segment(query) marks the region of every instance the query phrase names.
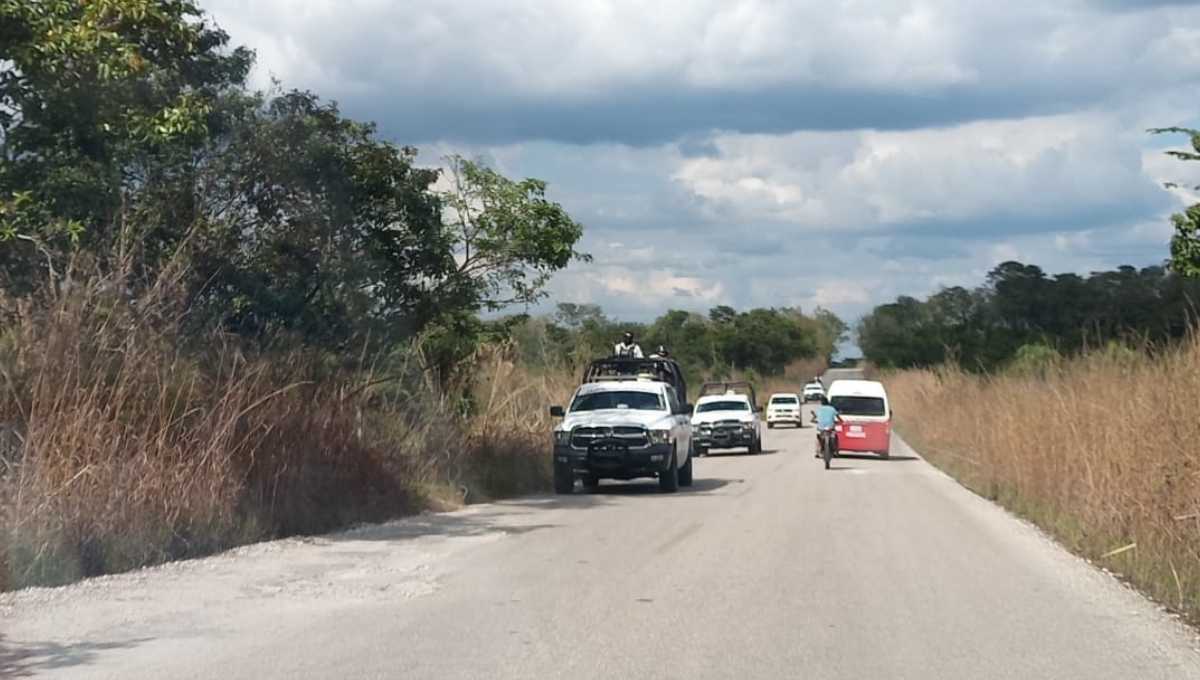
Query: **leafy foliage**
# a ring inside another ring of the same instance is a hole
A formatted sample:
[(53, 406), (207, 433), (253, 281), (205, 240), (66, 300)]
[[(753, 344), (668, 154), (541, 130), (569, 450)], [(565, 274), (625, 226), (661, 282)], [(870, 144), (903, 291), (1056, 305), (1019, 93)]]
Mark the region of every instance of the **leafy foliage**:
[(0, 196), (4, 214), (0, 237), (10, 244), (2, 255), (8, 260), (17, 237), (29, 244), (44, 244), (43, 256), (74, 242), (100, 248), (123, 222), (129, 192), (144, 184), (177, 145), (193, 145), (204, 139), (213, 102), (221, 91), (241, 86), (253, 59), (244, 48), (224, 54), (228, 36), (198, 20), (202, 12), (190, 1), (147, 2), (143, 0), (0, 0), (0, 62), (12, 62), (0, 76)]
[(123, 294), (124, 304), (144, 304), (148, 295), (169, 295), (192, 331), (217, 327), (259, 350), (304, 347), (357, 359), (362, 351), (387, 354), (401, 345), (423, 338), (427, 367), (442, 378), (483, 343), (512, 327), (482, 322), (478, 315), (536, 303), (553, 273), (588, 256), (575, 249), (583, 228), (546, 196), (547, 184), (538, 179), (509, 180), (480, 162), (450, 156), (447, 170), (417, 167), (417, 149), (377, 139), (375, 125), (345, 118), (336, 105), (302, 91), (251, 92), (244, 83), (254, 59), (249, 49), (228, 49), (228, 35), (209, 25), (192, 0), (0, 0), (0, 60), (14, 64), (0, 76), (0, 257), (4, 292), (27, 296), (65, 286), (67, 265), (87, 260)]
[(509, 180), (480, 162), (451, 158), (447, 169), (420, 167), (416, 149), (378, 138), (375, 125), (345, 117), (336, 105), (305, 91), (247, 88), (253, 52), (233, 47), (192, 0), (0, 0), (0, 424), (0, 587), (56, 582), (218, 550), (240, 542), (382, 518), (444, 498), (537, 490), (548, 480), (543, 419), (529, 418), (543, 398), (507, 360), (508, 340), (522, 316), (486, 322), (482, 314), (509, 311), (541, 299), (551, 274), (587, 256), (575, 249), (583, 230), (535, 179)]
[(589, 304), (559, 303), (555, 314), (548, 318), (528, 320), (518, 331), (516, 336), (525, 353), (523, 359), (531, 365), (563, 367), (576, 371), (593, 358), (610, 354), (624, 331), (632, 331), (644, 352), (653, 353), (659, 345), (664, 345), (690, 376), (726, 377), (734, 371), (749, 372), (765, 377), (785, 375), (794, 362), (806, 360), (828, 363), (845, 333), (846, 324), (825, 309), (809, 317), (797, 309), (756, 308), (740, 312), (728, 306), (716, 306), (705, 315), (680, 309), (669, 310), (649, 324), (625, 323), (608, 318), (599, 306)]
[[(1186, 276), (1200, 276), (1200, 203), (1195, 203), (1184, 210), (1171, 216), (1171, 221), (1175, 231), (1170, 243), (1170, 269)], [(1150, 129), (1153, 134), (1182, 133), (1188, 135), (1191, 150), (1167, 150), (1166, 154), (1184, 161), (1200, 161), (1200, 130), (1176, 127)], [(1168, 188), (1179, 188), (1178, 183), (1169, 182), (1164, 185)], [(1191, 187), (1192, 190), (1200, 190), (1200, 187)]]
[(970, 370), (992, 370), (1016, 361), (1020, 366), (1040, 363), (1052, 352), (1068, 354), (1116, 340), (1144, 340), (1154, 343), (1181, 338), (1187, 331), (1188, 321), (1200, 296), (1200, 281), (1174, 273), (1165, 266), (1151, 266), (1139, 270), (1129, 265), (1083, 277), (1068, 273), (1048, 277), (1038, 266), (1008, 261), (991, 270), (984, 285), (972, 290), (961, 287), (945, 288), (923, 301), (905, 295), (876, 308), (857, 325), (858, 343), (866, 359), (879, 366), (901, 368), (933, 365), (954, 359)]

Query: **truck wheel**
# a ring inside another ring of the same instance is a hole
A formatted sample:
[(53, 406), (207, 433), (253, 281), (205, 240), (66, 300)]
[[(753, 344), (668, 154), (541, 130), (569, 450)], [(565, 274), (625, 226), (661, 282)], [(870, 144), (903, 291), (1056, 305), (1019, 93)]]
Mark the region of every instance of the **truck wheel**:
[(693, 455), (689, 455), (687, 461), (678, 471), (678, 481), (680, 486), (689, 487), (693, 485)]
[(767, 423), (768, 429), (774, 429), (775, 425), (775, 423), (771, 422), (769, 422)]
[(674, 493), (678, 491), (679, 483), (679, 473), (676, 453), (673, 449), (668, 464), (667, 469), (659, 473), (659, 481), (660, 491), (664, 493)]
[(761, 453), (762, 449), (760, 436), (756, 438), (747, 449), (750, 454), (756, 454)]
[(554, 489), (556, 494), (569, 494), (573, 493), (575, 480), (573, 472), (570, 468), (559, 466), (555, 466), (554, 471)]
[(598, 491), (600, 484), (599, 476), (590, 474), (582, 477), (581, 481), (585, 491), (591, 493)]

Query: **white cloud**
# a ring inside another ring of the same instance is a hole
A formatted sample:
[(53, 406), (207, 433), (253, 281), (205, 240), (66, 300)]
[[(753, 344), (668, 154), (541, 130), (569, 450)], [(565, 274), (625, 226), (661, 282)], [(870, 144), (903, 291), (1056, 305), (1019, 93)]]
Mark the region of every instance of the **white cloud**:
[(1153, 189), (1139, 164), (1142, 151), (1137, 139), (1129, 135), (1109, 116), (1090, 113), (1014, 120), (980, 121), (953, 127), (902, 132), (868, 131), (832, 134), (798, 132), (784, 136), (723, 134), (715, 139), (720, 157), (684, 160), (675, 178), (716, 210), (735, 211), (744, 218), (778, 219), (811, 230), (864, 229), (928, 219), (961, 220), (1009, 213), (1032, 216), (1053, 215), (1080, 208), (1113, 206)]
[(1162, 26), (1159, 18), (1192, 19), (1196, 15), (1180, 10), (1116, 15), (1091, 9), (1088, 2), (1016, 0), (1000, 4), (958, 0), (668, 0), (651, 3), (635, 0), (564, 2), (560, 0), (485, 0), (469, 3), (427, 0), (396, 3), (383, 0), (255, 0), (208, 0), (202, 4), (237, 38), (258, 47), (263, 69), (304, 86), (340, 93), (362, 88), (416, 90), (456, 99), (493, 96), (591, 99), (614, 87), (667, 82), (688, 87), (741, 89), (811, 84), (912, 91), (990, 80), (1059, 78), (1068, 75), (1117, 83), (1139, 73), (1142, 78), (1180, 78), (1181, 73), (1139, 70), (1164, 63), (1195, 74), (1200, 60), (1190, 59), (1198, 43), (1194, 26)]
[[(583, 248), (597, 257), (554, 278), (556, 299), (602, 304), (611, 314), (644, 321), (673, 306), (701, 310), (718, 304), (828, 306), (848, 320), (899, 294), (926, 295), (941, 286), (977, 286), (991, 267), (1006, 259), (1023, 259), (1054, 273), (1156, 263), (1167, 255), (1168, 213), (1200, 199), (1190, 188), (1165, 193), (1162, 181), (1200, 184), (1200, 165), (1165, 157), (1145, 128), (1188, 121), (1200, 99), (1200, 7), (1114, 11), (1099, 0), (980, 2), (976, 0), (583, 0), (483, 0), (478, 2), (354, 0), (206, 1), (223, 27), (259, 52), (260, 72), (356, 105), (349, 115), (370, 115), (406, 143), (408, 130), (435, 131), (444, 139), (423, 146), (422, 160), (431, 164), (448, 151), (479, 154), (508, 176), (538, 176), (587, 229)], [(611, 139), (637, 142), (573, 145), (552, 142), (600, 126)], [(456, 144), (449, 139), (494, 138), (507, 141)]]
[(838, 0), (665, 0), (653, 3), (631, 0), (568, 3), (557, 0), (522, 0), (463, 3), (428, 0), (394, 3), (375, 0), (308, 0), (300, 4), (283, 0), (208, 0), (205, 5), (229, 32), (259, 48), (263, 69), (291, 80), (335, 88), (365, 84), (442, 90), (463, 82), (446, 83), (445, 75), (456, 72), (469, 79), (471, 89), (529, 96), (591, 97), (600, 89), (620, 84), (669, 80), (700, 87), (755, 86), (811, 82), (906, 88), (957, 83), (976, 78), (970, 69), (958, 65), (958, 51), (970, 39), (953, 14), (942, 9), (953, 2), (842, 2)]

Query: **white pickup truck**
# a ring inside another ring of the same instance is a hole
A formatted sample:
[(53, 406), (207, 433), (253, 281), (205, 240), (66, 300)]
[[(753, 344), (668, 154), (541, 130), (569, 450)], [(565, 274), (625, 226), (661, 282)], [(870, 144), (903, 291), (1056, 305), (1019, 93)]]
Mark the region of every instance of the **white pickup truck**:
[(818, 381), (812, 381), (804, 385), (802, 391), (802, 395), (805, 402), (819, 401), (821, 397), (826, 395), (824, 385)]
[(657, 478), (662, 492), (672, 493), (693, 483), (692, 428), (689, 419), (693, 405), (681, 401), (672, 382), (681, 381), (677, 365), (663, 363), (664, 371), (642, 370), (656, 366), (640, 364), (669, 361), (649, 358), (600, 360), (618, 366), (616, 371), (595, 370), (596, 361), (566, 407), (551, 406), (550, 415), (563, 418), (554, 429), (554, 486), (557, 494), (571, 494), (576, 480), (581, 480), (585, 490), (595, 491), (601, 479), (628, 480), (647, 477)]
[[(703, 383), (692, 416), (692, 424), (696, 440), (695, 451), (702, 456), (712, 449), (728, 449), (746, 447), (749, 453), (756, 454), (762, 452), (761, 423), (753, 389), (747, 381), (730, 382)], [(736, 389), (743, 389), (741, 394)]]

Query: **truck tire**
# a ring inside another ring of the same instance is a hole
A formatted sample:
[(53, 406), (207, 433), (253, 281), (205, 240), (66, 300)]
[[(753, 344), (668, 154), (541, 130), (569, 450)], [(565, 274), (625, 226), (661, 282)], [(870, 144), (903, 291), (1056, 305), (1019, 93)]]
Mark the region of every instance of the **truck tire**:
[(693, 455), (689, 455), (687, 461), (678, 471), (678, 482), (680, 486), (687, 487), (691, 487), (693, 484)]
[(573, 471), (566, 467), (556, 465), (554, 469), (554, 489), (556, 494), (569, 494), (573, 493), (575, 480)]
[(659, 483), (660, 491), (664, 493), (674, 493), (678, 491), (679, 485), (679, 473), (676, 453), (673, 449), (668, 464), (667, 469), (659, 473)]

